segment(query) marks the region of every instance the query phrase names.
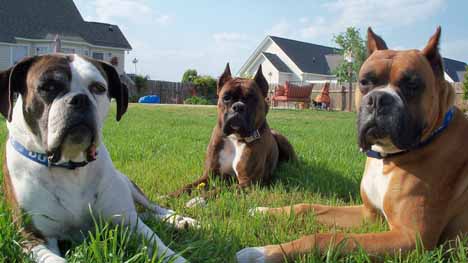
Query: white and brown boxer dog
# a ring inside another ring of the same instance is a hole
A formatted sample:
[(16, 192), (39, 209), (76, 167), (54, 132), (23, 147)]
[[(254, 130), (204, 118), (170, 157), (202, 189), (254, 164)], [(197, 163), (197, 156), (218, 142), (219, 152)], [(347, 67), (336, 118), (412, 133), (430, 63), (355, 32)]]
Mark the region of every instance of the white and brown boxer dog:
[[(232, 78), (229, 64), (227, 64), (226, 69), (218, 81), (218, 102), (217, 106), (218, 114), (217, 124), (215, 125), (207, 151), (204, 171), (202, 177), (170, 195), (176, 197), (183, 193), (191, 193), (194, 188), (203, 183), (208, 188), (210, 176), (217, 176), (229, 181), (233, 179), (237, 181), (239, 190), (245, 188), (255, 183), (268, 183), (271, 179), (273, 173), (280, 161), (295, 160), (296, 156), (292, 145), (288, 142), (287, 138), (270, 128), (267, 122), (266, 117), (269, 108), (266, 100), (269, 86), (263, 75), (261, 65), (254, 79)], [(203, 197), (193, 199), (188, 203), (189, 207), (194, 204), (204, 203)]]
[(359, 145), (368, 155), (361, 186), (362, 206), (333, 207), (311, 204), (299, 204), (291, 207), (273, 208), (256, 208), (256, 212), (272, 214), (300, 214), (313, 213), (319, 223), (344, 227), (358, 226), (364, 221), (372, 221), (382, 216), (388, 223), (390, 231), (380, 233), (348, 234), (340, 233), (323, 233), (307, 236), (291, 242), (278, 245), (243, 249), (237, 253), (238, 262), (280, 262), (293, 259), (314, 251), (324, 252), (330, 247), (343, 241), (342, 253), (349, 253), (356, 249), (361, 248), (371, 255), (391, 254), (397, 252), (406, 252), (415, 248), (420, 240), (426, 249), (431, 249), (440, 244), (468, 232), (468, 156), (468, 121), (460, 110), (454, 107), (454, 90), (444, 79), (443, 61), (438, 51), (440, 32), (440, 26), (422, 51), (416, 50), (398, 51), (388, 50), (384, 41), (368, 28), (368, 48), (369, 56), (360, 70), (360, 87), (356, 101), (359, 110), (358, 119), (358, 129)]
[[(8, 121), (9, 138), (6, 144), (6, 160), (4, 164), (4, 184), (5, 198), (12, 210), (16, 221), (21, 219), (22, 212), (30, 219), (23, 231), (26, 241), (24, 246), (36, 262), (67, 262), (60, 255), (58, 240), (82, 240), (82, 234), (93, 228), (93, 218), (101, 217), (114, 223), (127, 225), (157, 248), (159, 255), (174, 256), (174, 252), (165, 246), (155, 233), (138, 218), (134, 202), (140, 204), (159, 218), (170, 221), (180, 227), (196, 223), (191, 219), (175, 215), (173, 211), (160, 207), (150, 202), (139, 188), (115, 168), (108, 152), (102, 141), (102, 128), (109, 109), (111, 97), (116, 100), (118, 121), (126, 111), (128, 103), (126, 86), (122, 85), (114, 68), (108, 64), (76, 55), (55, 54), (27, 58), (8, 70), (0, 72), (0, 110)], [(180, 256), (176, 262), (186, 262)], [(16, 93), (18, 97), (14, 104)]]

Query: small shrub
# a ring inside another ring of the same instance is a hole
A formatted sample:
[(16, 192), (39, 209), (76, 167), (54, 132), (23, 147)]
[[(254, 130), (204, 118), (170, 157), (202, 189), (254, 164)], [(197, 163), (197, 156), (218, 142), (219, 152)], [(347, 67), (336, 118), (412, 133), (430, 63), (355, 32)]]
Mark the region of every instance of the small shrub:
[(192, 97), (185, 99), (184, 104), (202, 105), (210, 105), (212, 104), (211, 101), (205, 98), (196, 96), (192, 96)]

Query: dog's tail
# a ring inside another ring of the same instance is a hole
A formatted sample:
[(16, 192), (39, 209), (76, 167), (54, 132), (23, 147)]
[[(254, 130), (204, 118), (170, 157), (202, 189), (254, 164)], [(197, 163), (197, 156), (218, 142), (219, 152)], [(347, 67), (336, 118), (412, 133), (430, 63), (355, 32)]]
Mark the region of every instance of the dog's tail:
[(272, 129), (271, 131), (277, 143), (279, 150), (279, 155), (278, 162), (293, 161), (293, 162), (297, 161), (297, 156), (293, 147), (290, 143), (287, 138), (278, 132)]

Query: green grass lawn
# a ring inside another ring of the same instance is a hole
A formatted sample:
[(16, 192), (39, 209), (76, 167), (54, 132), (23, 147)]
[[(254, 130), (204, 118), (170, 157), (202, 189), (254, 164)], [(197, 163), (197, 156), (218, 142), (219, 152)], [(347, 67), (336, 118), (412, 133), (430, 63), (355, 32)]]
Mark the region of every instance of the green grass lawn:
[[(159, 200), (158, 197), (175, 190), (198, 177), (202, 174), (205, 151), (216, 117), (216, 108), (195, 107), (155, 106), (132, 105), (120, 123), (115, 122), (114, 113), (110, 114), (104, 131), (106, 144), (116, 167), (139, 185), (153, 201), (170, 207), (179, 213), (200, 220), (201, 229), (178, 231), (160, 222), (154, 221), (147, 222), (165, 243), (178, 252), (183, 252), (184, 256), (192, 262), (234, 262), (235, 252), (247, 246), (258, 246), (289, 241), (307, 234), (329, 231), (362, 232), (387, 230), (384, 223), (365, 224), (357, 229), (333, 229), (315, 224), (313, 215), (302, 218), (282, 217), (248, 216), (248, 209), (257, 206), (281, 206), (304, 202), (312, 202), (335, 205), (360, 203), (359, 184), (363, 170), (365, 157), (357, 150), (354, 114), (337, 112), (272, 110), (268, 116), (270, 126), (286, 135), (292, 143), (300, 159), (299, 163), (282, 165), (276, 173), (273, 185), (266, 187), (256, 187), (248, 194), (236, 194), (226, 188), (218, 199), (210, 201), (206, 208), (185, 208), (184, 204), (190, 197)], [(83, 243), (74, 245), (67, 255), (69, 262), (152, 262), (146, 257), (145, 249), (136, 237), (129, 237), (128, 231), (109, 226), (102, 226)], [(22, 262), (27, 261), (18, 244), (21, 240), (4, 205), (0, 201), (0, 262)], [(381, 259), (388, 262), (437, 262), (441, 260), (455, 262), (466, 262), (466, 241), (462, 245), (451, 248), (441, 248), (428, 252), (418, 250), (407, 256), (393, 255)], [(310, 255), (297, 262), (366, 262), (371, 261), (365, 253), (357, 252), (341, 259), (334, 250), (326, 255)], [(0, 138), (6, 138), (6, 127), (3, 122), (0, 127)]]

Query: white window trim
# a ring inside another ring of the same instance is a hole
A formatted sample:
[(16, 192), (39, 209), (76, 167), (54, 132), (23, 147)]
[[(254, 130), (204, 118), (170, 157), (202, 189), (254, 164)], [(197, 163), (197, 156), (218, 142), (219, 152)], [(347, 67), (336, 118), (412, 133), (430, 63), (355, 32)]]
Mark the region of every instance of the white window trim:
[(52, 53), (52, 47), (49, 45), (35, 45), (34, 48), (34, 52), (35, 54), (33, 55), (37, 55), (37, 48), (46, 48), (48, 49), (48, 53)]
[(92, 51), (91, 53), (91, 57), (94, 58), (95, 58), (94, 55), (96, 53), (102, 54), (102, 60), (105, 60), (106, 53), (103, 51)]

